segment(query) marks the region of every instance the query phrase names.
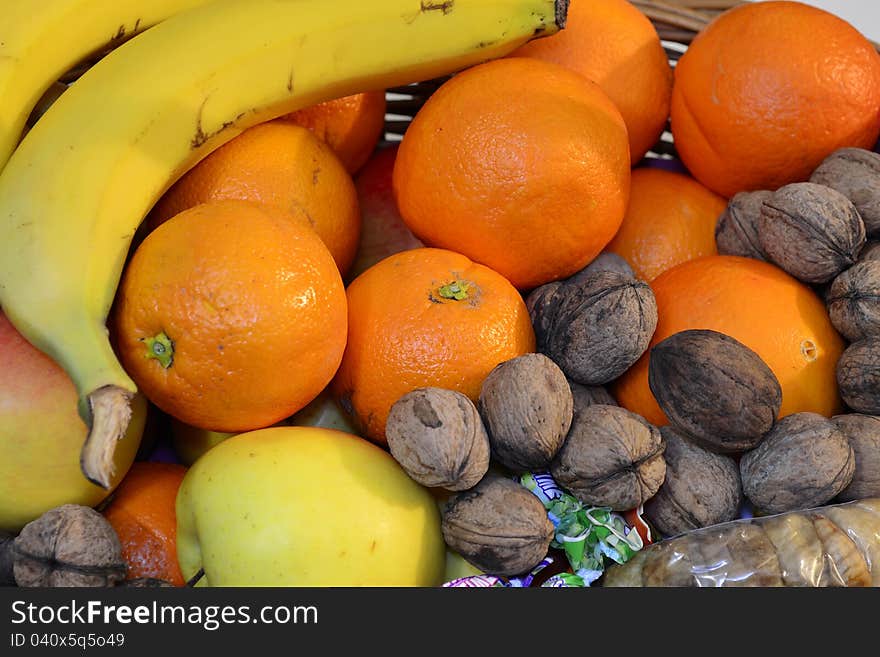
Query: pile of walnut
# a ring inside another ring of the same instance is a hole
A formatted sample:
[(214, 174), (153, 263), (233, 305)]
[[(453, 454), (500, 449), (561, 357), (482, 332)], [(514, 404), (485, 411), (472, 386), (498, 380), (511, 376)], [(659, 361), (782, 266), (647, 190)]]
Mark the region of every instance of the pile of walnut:
[(657, 324), (657, 310), (653, 294), (646, 283), (636, 280), (629, 266), (616, 256), (605, 255), (568, 280), (549, 284), (534, 290), (527, 300), (541, 353), (527, 354), (500, 364), (485, 378), (477, 405), (460, 393), (438, 388), (421, 388), (402, 397), (392, 408), (385, 431), (390, 451), (412, 478), (426, 486), (459, 492), (446, 503), (441, 530), (448, 545), (479, 569), (496, 575), (516, 575), (527, 571), (547, 555), (554, 529), (540, 500), (506, 474), (549, 471), (559, 484), (586, 504), (624, 511), (640, 506), (656, 494), (667, 476), (666, 440), (659, 430), (637, 415), (619, 407), (602, 386), (618, 377), (636, 362), (646, 350)]
[(100, 513), (86, 506), (68, 504), (51, 509), (25, 526), (17, 537), (0, 533), (0, 586), (39, 587), (106, 587), (115, 586), (138, 587), (172, 586), (169, 582), (156, 579), (125, 579), (128, 566), (122, 556), (122, 548), (116, 532)]
[(838, 362), (837, 375), (841, 396), (851, 410), (865, 414), (880, 415), (880, 155), (863, 149), (843, 148), (829, 155), (813, 173), (809, 182), (787, 185), (775, 191), (758, 191), (738, 194), (732, 198), (715, 231), (719, 253), (744, 256), (770, 261), (802, 281), (814, 285), (825, 299), (832, 324), (850, 344)]
[(603, 386), (621, 375), (646, 352), (658, 320), (653, 292), (620, 257), (604, 254), (576, 276), (534, 289), (526, 299), (540, 351), (502, 363), (486, 378), (477, 405), (456, 392), (434, 388), (420, 389), (401, 398), (391, 411), (386, 432), (391, 453), (415, 480), (427, 486), (455, 492), (443, 509), (443, 536), (450, 547), (487, 574), (514, 575), (526, 572), (546, 555), (554, 532), (541, 502), (507, 475), (548, 470), (560, 485), (586, 505), (626, 511), (643, 505), (645, 518), (666, 537), (736, 519), (746, 499), (756, 514), (767, 515), (805, 509), (832, 502), (880, 496), (880, 341), (880, 155), (859, 149), (842, 149), (827, 157), (808, 182), (734, 196), (716, 226), (718, 252), (767, 260), (812, 286), (825, 298), (834, 327), (851, 343), (837, 364), (840, 393), (852, 412), (829, 419), (812, 413), (797, 413), (778, 420), (782, 390), (771, 369), (750, 349), (727, 335), (705, 330), (683, 331), (653, 346), (649, 366), (649, 386), (670, 423), (658, 429), (639, 416), (617, 406)]

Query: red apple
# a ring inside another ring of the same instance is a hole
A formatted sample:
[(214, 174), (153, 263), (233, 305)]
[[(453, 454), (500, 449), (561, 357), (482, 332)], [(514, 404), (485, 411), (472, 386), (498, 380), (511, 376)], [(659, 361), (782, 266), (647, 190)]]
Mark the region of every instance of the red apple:
[(355, 181), (362, 215), (361, 237), (357, 253), (348, 278), (352, 279), (374, 264), (389, 256), (402, 251), (425, 246), (409, 230), (399, 213), (392, 189), (392, 174), (398, 147), (394, 145), (376, 151), (360, 171)]
[[(87, 434), (87, 428), (77, 411), (77, 394), (71, 380), (59, 365), (25, 340), (4, 315), (0, 312), (0, 529), (15, 532), (51, 508), (68, 503), (95, 506), (111, 492), (89, 482), (80, 470), (80, 451)], [(111, 490), (122, 480), (134, 459), (143, 431), (147, 405), (144, 397), (136, 396), (132, 403), (132, 416), (127, 433), (117, 444), (114, 457), (115, 473), (111, 482)]]

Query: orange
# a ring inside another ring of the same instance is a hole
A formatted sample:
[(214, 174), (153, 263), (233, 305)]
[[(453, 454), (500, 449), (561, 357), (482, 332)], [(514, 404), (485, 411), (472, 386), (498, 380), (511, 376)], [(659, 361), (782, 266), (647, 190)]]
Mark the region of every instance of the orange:
[(626, 129), (619, 112), (599, 87), (579, 74), (555, 64), (528, 58), (506, 58), (473, 67), (453, 77), (432, 95), (417, 114), (400, 144), (393, 174), (393, 186), (401, 214), (411, 231), (427, 245), (454, 250), (497, 271), (521, 290), (574, 274), (591, 261), (613, 237), (624, 215), (629, 188), (630, 168)]
[(359, 238), (361, 220), (356, 191), (351, 177), (329, 147), (305, 128), (283, 121), (273, 121), (252, 127), (212, 153), (183, 176), (155, 205), (149, 220), (153, 228), (183, 211), (199, 204), (221, 199), (238, 199), (263, 203), (278, 207), (290, 212), (290, 216), (311, 226), (329, 249), (343, 275), (353, 261)]
[[(811, 289), (775, 266), (761, 261), (734, 256), (713, 255), (685, 262), (661, 274), (651, 284), (658, 305), (658, 325), (652, 340), (652, 345), (679, 331), (690, 329), (710, 329), (726, 334), (740, 341), (758, 354), (776, 375), (782, 390), (781, 416), (803, 411), (813, 412), (828, 416), (841, 412), (835, 373), (836, 363), (845, 345), (831, 324), (823, 303)], [(667, 422), (648, 386), (648, 354), (646, 354), (616, 382), (613, 392), (620, 405), (641, 415), (654, 424), (661, 425)]]
[(390, 407), (403, 395), (419, 387), (434, 386), (456, 390), (476, 401), (483, 380), (496, 365), (511, 358), (535, 350), (535, 338), (527, 309), (517, 290), (499, 274), (454, 252), (430, 248), (419, 248), (392, 255), (369, 268), (350, 284), (347, 291), (349, 314), (348, 341), (341, 365), (332, 384), (332, 390), (356, 421), (364, 435), (377, 443), (385, 444), (385, 426)]
[(629, 202), (622, 225), (606, 249), (623, 257), (632, 267), (638, 278), (648, 281), (675, 265), (701, 256), (717, 254), (714, 229), (718, 218), (726, 206), (726, 201), (688, 176), (657, 168), (640, 168), (633, 170)]
[(572, 0), (569, 6), (565, 29), (552, 36), (531, 41), (514, 51), (513, 55), (539, 58), (568, 67), (596, 82), (619, 109), (628, 131), (632, 164), (638, 162), (660, 137), (669, 115), (673, 76), (667, 57), (655, 28), (645, 15), (625, 0)]
[(790, 182), (807, 180), (813, 169), (832, 151), (845, 146), (872, 148), (880, 132), (880, 57), (869, 41), (847, 22), (825, 11), (797, 2), (748, 2), (721, 15), (698, 34), (676, 67), (671, 110), (671, 128), (679, 155), (692, 174), (706, 186), (727, 197), (746, 190), (775, 189)]
[(329, 383), (341, 359), (346, 337), (346, 302), (342, 280), (330, 254), (315, 232), (275, 207), (243, 201), (218, 201), (190, 208), (157, 228), (139, 245), (125, 271), (113, 316), (114, 335), (122, 364), (145, 395), (164, 412), (188, 424), (215, 431), (234, 432), (266, 427), (305, 407)]
[(339, 158), (349, 173), (354, 174), (364, 165), (377, 145), (383, 133), (386, 107), (385, 91), (381, 90), (361, 93), (332, 100), (308, 107), (280, 118), (307, 128), (323, 141), (329, 145)]
[(122, 555), (128, 566), (127, 579), (154, 578), (166, 580), (177, 586), (185, 584), (177, 559), (177, 547), (176, 498), (178, 490), (186, 472), (186, 468), (178, 464), (146, 462), (135, 462), (113, 495), (109, 505), (104, 509), (103, 514), (116, 532), (122, 545)]

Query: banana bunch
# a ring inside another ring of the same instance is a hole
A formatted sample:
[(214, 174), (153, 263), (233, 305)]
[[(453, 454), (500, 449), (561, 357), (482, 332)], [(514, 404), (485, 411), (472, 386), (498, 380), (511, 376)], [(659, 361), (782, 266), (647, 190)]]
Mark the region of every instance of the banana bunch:
[(37, 3), (32, 0), (4, 0), (0, 30), (0, 164), (1, 171), (19, 141), (29, 115), (44, 93), (64, 74), (84, 59), (114, 47), (135, 34), (177, 13), (193, 7), (205, 4), (211, 0), (43, 0)]
[[(534, 36), (555, 33), (564, 22), (568, 0), (220, 0), (197, 2), (193, 0), (58, 0), (47, 5), (71, 12), (66, 28), (74, 32), (96, 17), (84, 7), (99, 6), (109, 14), (79, 45), (100, 49), (107, 24), (132, 25), (128, 30), (171, 16), (122, 44), (88, 70), (45, 113), (18, 146), (0, 176), (0, 306), (22, 335), (61, 364), (73, 380), (80, 398), (80, 412), (90, 431), (80, 459), (84, 474), (94, 483), (108, 487), (114, 447), (130, 420), (129, 402), (136, 389), (111, 350), (105, 323), (134, 232), (161, 194), (202, 158), (250, 126), (327, 99), (434, 78), (506, 54)], [(36, 63), (45, 52), (23, 48), (5, 75), (8, 80), (31, 80), (31, 93), (18, 96), (17, 117), (65, 59), (56, 52), (53, 64), (40, 68)], [(12, 121), (2, 129), (15, 133)], [(64, 44), (47, 44), (54, 52)]]

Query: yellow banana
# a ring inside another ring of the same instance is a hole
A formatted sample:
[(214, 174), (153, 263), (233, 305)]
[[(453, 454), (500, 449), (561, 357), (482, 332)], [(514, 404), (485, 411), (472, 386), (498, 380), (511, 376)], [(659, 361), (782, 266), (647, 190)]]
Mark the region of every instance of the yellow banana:
[(210, 0), (40, 0), (3, 0), (0, 22), (0, 142), (0, 170), (4, 165), (19, 141), (29, 115), (44, 93), (56, 80), (86, 57), (114, 47), (134, 34), (186, 9), (205, 4)]
[(112, 352), (105, 323), (134, 231), (160, 195), (195, 163), (249, 126), (330, 98), (433, 78), (506, 54), (535, 35), (555, 33), (564, 22), (568, 0), (219, 0), (172, 17), (120, 46), (90, 69), (55, 102), (17, 148), (0, 178), (0, 306), (25, 337), (60, 363), (74, 381), (80, 396), (80, 412), (91, 429), (80, 461), (87, 478), (105, 487), (112, 471), (112, 449), (128, 422), (128, 400), (137, 389)]

